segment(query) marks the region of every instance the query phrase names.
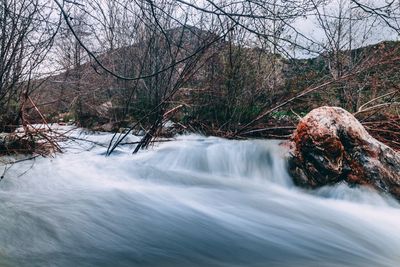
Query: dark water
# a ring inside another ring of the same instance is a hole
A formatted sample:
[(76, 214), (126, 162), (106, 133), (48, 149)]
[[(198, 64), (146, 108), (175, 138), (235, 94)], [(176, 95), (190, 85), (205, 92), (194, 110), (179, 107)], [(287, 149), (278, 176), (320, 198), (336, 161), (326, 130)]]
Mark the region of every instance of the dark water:
[[(285, 267), (400, 266), (400, 210), (397, 202), (367, 189), (353, 188), (343, 185), (307, 192), (294, 188), (286, 171), (281, 149), (274, 141), (228, 141), (220, 139), (189, 136), (175, 142), (162, 145), (151, 151), (132, 156), (127, 148), (109, 158), (103, 157), (104, 148), (95, 148), (85, 152), (75, 143), (75, 148), (53, 159), (41, 159), (14, 165), (0, 184), (0, 266), (252, 266)], [(93, 136), (94, 140), (107, 140), (110, 136)]]

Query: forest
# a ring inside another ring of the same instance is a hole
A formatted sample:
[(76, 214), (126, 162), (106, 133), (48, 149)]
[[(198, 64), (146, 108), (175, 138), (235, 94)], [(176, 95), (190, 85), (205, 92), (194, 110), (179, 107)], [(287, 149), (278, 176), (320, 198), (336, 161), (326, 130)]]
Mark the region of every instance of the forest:
[[(398, 3), (394, 1), (361, 2), (352, 0), (256, 1), (229, 2), (201, 1), (39, 1), (6, 0), (1, 3), (0, 118), (2, 132), (12, 132), (20, 126), (24, 127), (26, 135), (14, 148), (33, 152), (39, 138), (44, 145), (42, 133), (36, 133), (31, 125), (39, 123), (72, 123), (88, 129), (119, 132), (146, 133), (138, 149), (146, 147), (158, 136), (189, 132), (232, 138), (260, 137), (284, 139), (289, 137), (300, 118), (316, 107), (327, 105), (342, 107), (355, 115), (375, 137), (395, 148), (399, 148), (399, 127), (398, 48)], [(14, 147), (10, 145), (1, 149), (6, 153)], [(168, 131), (162, 126), (173, 123)]]

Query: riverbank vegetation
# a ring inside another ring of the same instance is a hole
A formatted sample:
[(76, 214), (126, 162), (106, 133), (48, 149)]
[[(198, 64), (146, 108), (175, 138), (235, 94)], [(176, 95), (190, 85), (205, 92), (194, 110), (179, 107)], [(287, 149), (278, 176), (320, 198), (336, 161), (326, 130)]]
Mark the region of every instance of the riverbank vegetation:
[[(400, 8), (395, 1), (321, 0), (289, 1), (188, 1), (184, 0), (136, 1), (129, 0), (31, 1), (5, 0), (0, 5), (0, 130), (19, 138), (20, 143), (0, 141), (0, 153), (43, 151), (43, 144), (47, 144), (45, 150), (58, 150), (51, 128), (45, 133), (34, 124), (73, 123), (93, 130), (112, 131), (116, 133), (108, 148), (109, 155), (129, 133), (143, 136), (135, 151), (145, 148), (157, 137), (186, 132), (195, 132), (232, 138), (262, 137), (267, 138), (289, 138), (299, 119), (315, 107), (326, 105), (342, 107), (354, 114), (372, 135), (396, 149), (400, 149), (400, 75), (400, 43), (396, 41), (400, 32), (399, 19)], [(21, 125), (22, 133), (14, 133)]]

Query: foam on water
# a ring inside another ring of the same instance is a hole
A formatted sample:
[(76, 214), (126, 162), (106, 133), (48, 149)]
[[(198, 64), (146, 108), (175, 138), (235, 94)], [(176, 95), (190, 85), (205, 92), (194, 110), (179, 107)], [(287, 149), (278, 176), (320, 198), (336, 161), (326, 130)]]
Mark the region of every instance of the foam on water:
[[(343, 184), (312, 191), (305, 191), (294, 187), (287, 172), (282, 148), (275, 141), (236, 141), (190, 135), (179, 137), (177, 141), (166, 143), (136, 155), (131, 155), (132, 147), (124, 146), (112, 157), (104, 157), (104, 148), (81, 142), (67, 142), (67, 152), (54, 158), (39, 159), (14, 165), (0, 184), (0, 265), (5, 266), (272, 266), (292, 267), (389, 266), (396, 267), (400, 265), (400, 205), (391, 198), (364, 188), (351, 188)], [(96, 142), (106, 143), (111, 137), (107, 134), (85, 136)], [(138, 140), (132, 136), (130, 141)]]

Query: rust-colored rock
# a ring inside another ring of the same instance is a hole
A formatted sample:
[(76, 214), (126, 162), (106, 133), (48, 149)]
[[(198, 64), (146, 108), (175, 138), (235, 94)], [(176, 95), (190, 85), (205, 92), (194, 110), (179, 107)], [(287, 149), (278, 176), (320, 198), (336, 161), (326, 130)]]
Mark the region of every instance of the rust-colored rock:
[(320, 107), (312, 111), (300, 121), (292, 138), (293, 148), (289, 162), (290, 171), (296, 184), (303, 187), (314, 188), (343, 181), (353, 184), (367, 185), (391, 194), (400, 200), (400, 154), (370, 136), (358, 120), (348, 112), (341, 108), (335, 107)]

